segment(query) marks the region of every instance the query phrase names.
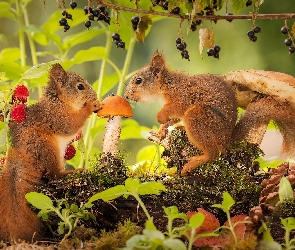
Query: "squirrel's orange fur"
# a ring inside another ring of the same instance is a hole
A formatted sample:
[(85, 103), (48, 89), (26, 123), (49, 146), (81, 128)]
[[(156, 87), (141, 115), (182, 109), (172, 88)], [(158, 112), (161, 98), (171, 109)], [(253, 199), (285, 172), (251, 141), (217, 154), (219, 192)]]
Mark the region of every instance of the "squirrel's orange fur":
[(66, 72), (58, 63), (52, 66), (49, 75), (49, 80), (42, 97), (36, 104), (26, 107), (26, 118), (23, 123), (10, 123), (12, 143), (7, 156), (6, 163), (1, 173), (0, 186), (0, 239), (8, 241), (25, 240), (31, 242), (40, 239), (42, 235), (43, 224), (37, 216), (30, 208), (27, 203), (25, 197), (26, 193), (34, 191), (36, 186), (40, 185), (56, 177), (60, 177), (71, 172), (63, 169), (65, 164), (64, 157), (65, 149), (68, 143), (72, 141), (80, 130), (89, 116), (100, 109), (100, 104), (97, 99), (97, 95), (89, 83), (76, 73)]
[[(161, 126), (159, 132), (160, 137), (168, 126), (182, 119), (189, 141), (199, 149), (203, 151), (203, 155), (192, 157), (182, 170), (182, 175), (190, 172), (200, 164), (209, 162), (217, 158), (220, 152), (223, 152), (230, 147), (233, 143), (241, 141), (245, 139), (255, 143), (259, 143), (263, 135), (270, 120), (274, 120), (278, 126), (284, 138), (283, 147), (283, 153), (290, 155), (295, 154), (295, 110), (293, 106), (289, 104), (287, 99), (285, 102), (278, 100), (272, 96), (263, 94), (242, 86), (238, 86), (243, 90), (247, 91), (248, 101), (245, 107), (243, 105), (246, 103), (238, 103), (236, 93), (241, 94), (237, 88), (236, 84), (232, 85), (224, 79), (224, 77), (211, 74), (203, 74), (190, 76), (182, 72), (171, 71), (166, 64), (163, 56), (160, 52), (155, 52), (149, 64), (142, 68), (133, 76), (128, 85), (125, 92), (125, 97), (135, 101), (143, 102), (160, 101), (164, 105), (157, 115), (157, 119)], [(245, 112), (241, 118), (237, 122), (237, 105), (246, 108)]]

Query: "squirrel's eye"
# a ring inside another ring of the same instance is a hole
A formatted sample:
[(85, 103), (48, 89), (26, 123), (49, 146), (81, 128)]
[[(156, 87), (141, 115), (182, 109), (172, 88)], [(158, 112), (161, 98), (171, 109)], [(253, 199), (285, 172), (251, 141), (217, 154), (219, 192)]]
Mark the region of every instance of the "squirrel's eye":
[(142, 78), (136, 78), (136, 84), (141, 84), (142, 82)]
[(81, 83), (80, 82), (77, 86), (78, 89), (80, 90), (84, 90), (85, 88), (83, 84)]

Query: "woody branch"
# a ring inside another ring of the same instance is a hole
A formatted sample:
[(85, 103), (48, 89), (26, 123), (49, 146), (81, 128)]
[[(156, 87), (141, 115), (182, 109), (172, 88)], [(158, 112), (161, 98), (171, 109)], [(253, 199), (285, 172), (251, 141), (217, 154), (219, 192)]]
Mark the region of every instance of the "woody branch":
[[(255, 17), (257, 19), (291, 19), (295, 18), (295, 13), (291, 13), (269, 14), (258, 14), (256, 15), (252, 13), (251, 14), (245, 15), (208, 15), (198, 16), (198, 19), (203, 20), (233, 20), (238, 19), (243, 20), (241, 19), (251, 20)], [(151, 10), (145, 10), (141, 9), (131, 8), (110, 3), (103, 0), (97, 0), (97, 2), (112, 9), (126, 11), (130, 12), (146, 14), (151, 15), (165, 16), (167, 17), (176, 18), (189, 19), (189, 16), (182, 16), (175, 14)]]

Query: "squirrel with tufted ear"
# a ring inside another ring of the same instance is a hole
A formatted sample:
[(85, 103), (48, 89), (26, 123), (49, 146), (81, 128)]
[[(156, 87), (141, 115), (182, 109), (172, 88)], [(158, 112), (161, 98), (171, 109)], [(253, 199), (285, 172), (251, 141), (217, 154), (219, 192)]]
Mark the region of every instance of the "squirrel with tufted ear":
[[(156, 118), (161, 125), (159, 132), (160, 137), (165, 134), (168, 126), (182, 120), (184, 124), (184, 128), (191, 143), (199, 149), (203, 151), (203, 155), (191, 157), (188, 163), (184, 165), (181, 174), (185, 175), (201, 164), (209, 162), (217, 158), (220, 152), (223, 152), (237, 142), (247, 140), (252, 143), (261, 143), (268, 124), (271, 119), (276, 123), (283, 137), (282, 156), (295, 156), (295, 101), (294, 97), (295, 89), (295, 78), (285, 74), (277, 72), (254, 70), (234, 71), (221, 76), (210, 74), (202, 74), (190, 76), (182, 72), (171, 71), (166, 64), (163, 55), (155, 51), (149, 64), (140, 69), (132, 78), (126, 88), (125, 97), (135, 101), (142, 102), (160, 101), (163, 105)], [(245, 111), (237, 122), (237, 106), (242, 107)]]
[(188, 163), (184, 165), (181, 173), (184, 175), (190, 172), (200, 164), (209, 162), (217, 158), (220, 152), (224, 152), (230, 147), (232, 135), (237, 118), (237, 104), (233, 88), (225, 82), (223, 78), (217, 75), (209, 74), (203, 74), (190, 76), (182, 72), (171, 71), (166, 64), (163, 56), (160, 52), (155, 52), (149, 64), (139, 70), (132, 78), (127, 86), (125, 93), (126, 98), (139, 102), (150, 102), (158, 101), (162, 103), (163, 107), (157, 114), (157, 120), (161, 125), (159, 133), (163, 135), (168, 126), (182, 120), (189, 140), (194, 145), (204, 153), (201, 155), (191, 157)]
[(58, 64), (54, 64), (50, 70), (48, 83), (44, 90), (43, 96), (39, 99), (37, 103), (26, 107), (26, 119), (20, 123), (11, 122), (10, 125), (12, 144), (8, 152), (5, 164), (1, 172), (0, 187), (0, 239), (6, 241), (11, 241), (24, 240), (29, 242), (39, 240), (42, 238), (43, 225), (41, 221), (33, 211), (29, 208), (25, 198), (26, 194), (35, 190), (37, 186), (47, 182), (52, 179), (73, 172), (69, 170), (64, 170), (65, 162), (64, 158), (65, 150), (69, 142), (73, 140), (79, 132), (88, 118), (93, 112), (97, 112), (101, 107), (96, 94), (89, 83), (76, 73), (71, 72), (67, 72)]

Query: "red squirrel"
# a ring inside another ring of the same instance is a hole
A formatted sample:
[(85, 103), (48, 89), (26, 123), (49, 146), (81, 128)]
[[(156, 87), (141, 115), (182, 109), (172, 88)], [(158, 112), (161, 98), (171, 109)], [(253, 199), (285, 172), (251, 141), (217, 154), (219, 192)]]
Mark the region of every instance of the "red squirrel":
[(76, 73), (71, 72), (67, 72), (58, 64), (54, 64), (50, 70), (48, 83), (44, 90), (43, 96), (39, 99), (37, 103), (26, 107), (26, 119), (20, 123), (10, 122), (10, 128), (12, 143), (8, 151), (5, 164), (1, 172), (0, 187), (0, 239), (7, 241), (25, 240), (29, 242), (41, 239), (42, 235), (43, 225), (41, 221), (28, 205), (25, 198), (26, 194), (35, 190), (37, 186), (54, 178), (62, 176), (72, 172), (71, 170), (64, 170), (65, 163), (64, 156), (67, 144), (73, 140), (81, 129), (89, 116), (94, 112), (97, 112), (101, 107), (96, 94), (89, 83)]
[[(212, 74), (202, 74), (190, 76), (182, 72), (173, 71), (169, 69), (162, 54), (155, 51), (149, 64), (140, 69), (131, 79), (125, 91), (125, 97), (136, 102), (149, 102), (160, 101), (163, 105), (162, 109), (157, 113), (157, 120), (161, 125), (159, 131), (159, 137), (163, 136), (168, 126), (176, 123), (182, 119), (189, 141), (204, 153), (199, 156), (193, 156), (184, 166), (180, 174), (185, 175), (201, 164), (211, 162), (235, 143), (246, 139), (254, 143), (259, 143), (264, 134), (267, 126), (270, 120), (275, 120), (284, 138), (283, 152), (289, 154), (295, 154), (295, 114), (294, 109), (295, 105), (289, 105), (288, 99), (284, 101), (268, 93), (260, 93), (256, 87), (244, 86), (241, 82), (231, 80), (226, 77)], [(237, 106), (243, 107), (245, 111), (241, 118), (237, 120)]]
[(138, 71), (131, 79), (125, 91), (125, 97), (133, 101), (144, 102), (159, 101), (164, 104), (163, 108), (157, 113), (157, 120), (161, 124), (160, 133), (165, 133), (164, 129), (182, 119), (189, 141), (204, 153), (198, 156), (193, 156), (183, 168), (181, 174), (185, 174), (192, 171), (198, 165), (209, 162), (217, 158), (220, 152), (225, 152), (231, 145), (232, 134), (237, 120), (237, 103), (233, 88), (221, 77), (217, 75), (207, 74), (189, 76), (184, 73), (172, 71), (167, 67), (162, 53), (155, 52), (149, 64)]

